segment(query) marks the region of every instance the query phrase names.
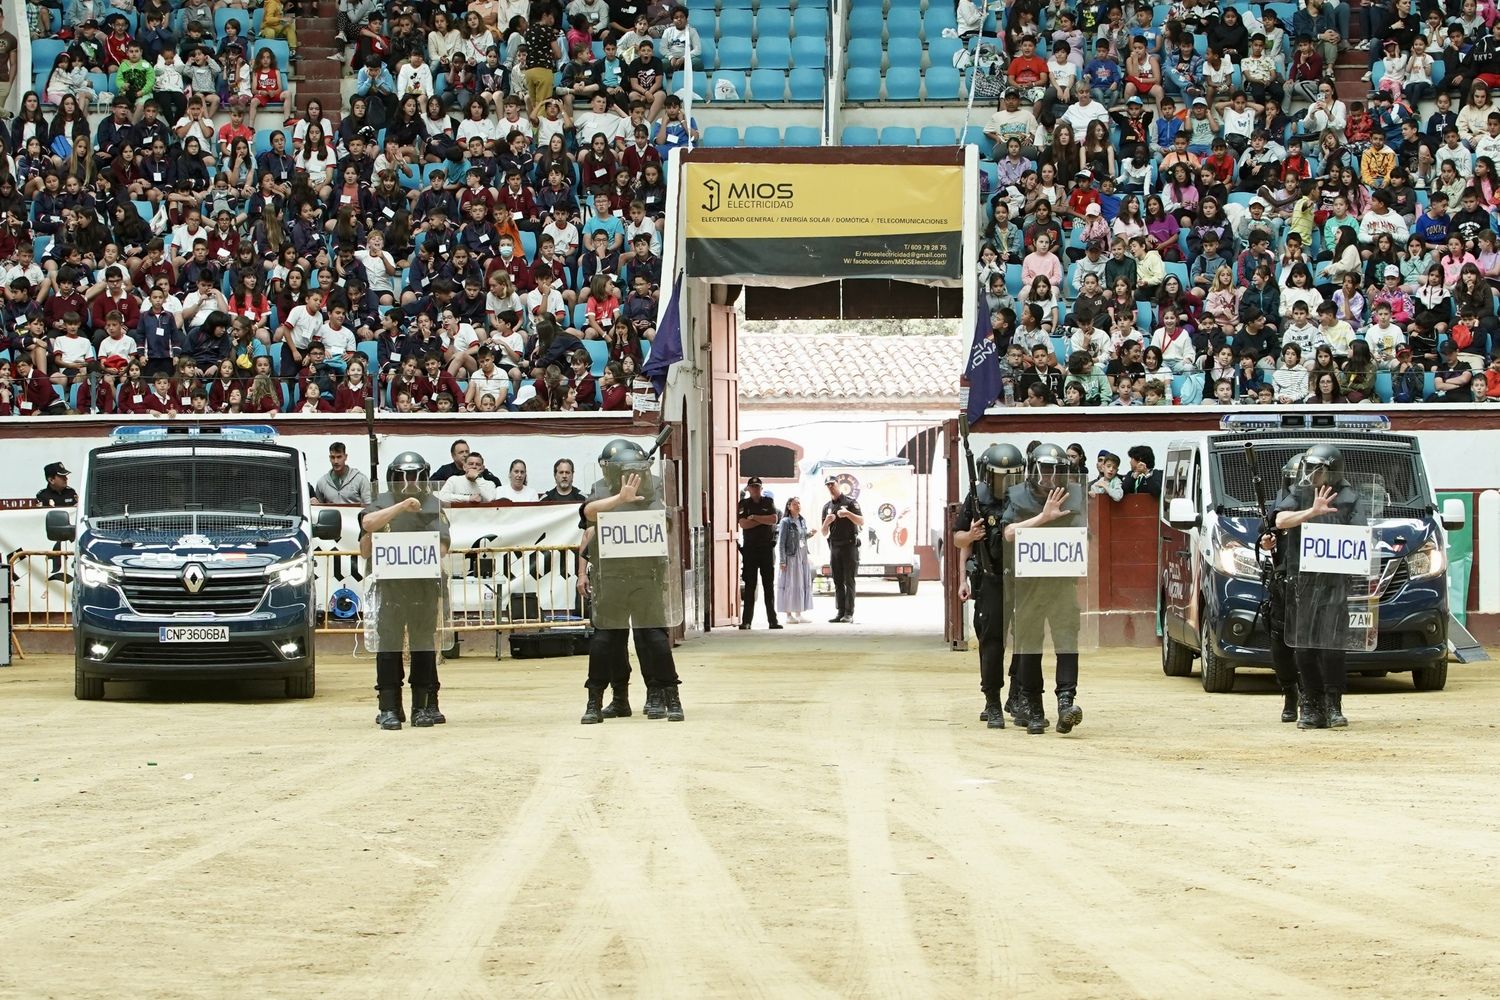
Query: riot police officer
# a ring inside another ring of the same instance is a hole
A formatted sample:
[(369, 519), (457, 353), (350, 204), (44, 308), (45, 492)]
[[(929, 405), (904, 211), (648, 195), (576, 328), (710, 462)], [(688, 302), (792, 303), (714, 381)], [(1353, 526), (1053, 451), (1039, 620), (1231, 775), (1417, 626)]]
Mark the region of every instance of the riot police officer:
[[(447, 722), (438, 707), (437, 651), (448, 644), (440, 642), (444, 612), (444, 582), (439, 565), (431, 579), (378, 579), (370, 583), (366, 598), (365, 624), (367, 646), (375, 653), (378, 708), (377, 724), (384, 730), (400, 730), (406, 715), (402, 709), (403, 649), (409, 650), (413, 727), (428, 727)], [(443, 555), (449, 546), (449, 528), (439, 500), (430, 490), (430, 468), (425, 458), (414, 452), (403, 452), (387, 468), (387, 488), (360, 515), (360, 546), (362, 558), (371, 559), (372, 535), (390, 532), (438, 532)]]
[(1275, 504), (1274, 527), (1286, 536), (1287, 587), (1285, 641), (1293, 650), (1301, 691), (1297, 728), (1343, 728), (1349, 723), (1342, 711), (1342, 697), (1347, 685), (1345, 653), (1349, 629), (1349, 578), (1337, 574), (1301, 572), (1299, 546), (1302, 525), (1313, 523), (1350, 525), (1360, 496), (1345, 479), (1343, 458), (1338, 448), (1328, 444), (1314, 444), (1302, 455), (1297, 483), (1284, 489)]
[[(1294, 653), (1287, 644), (1285, 634), (1286, 598), (1286, 548), (1282, 543), (1284, 535), (1274, 526), (1274, 512), (1268, 512), (1260, 531), (1261, 558), (1270, 561), (1263, 575), (1263, 584), (1266, 590), (1260, 612), (1265, 619), (1269, 636), (1273, 672), (1283, 699), (1280, 721), (1284, 723), (1297, 722), (1299, 708), (1300, 687)], [(1282, 482), (1277, 496), (1294, 485), (1302, 456), (1293, 456), (1282, 467)]]
[[(603, 541), (595, 531), (590, 574), (594, 595), (591, 615), (594, 626), (586, 681), (587, 701), (581, 724), (595, 724), (604, 721), (603, 690), (618, 680), (627, 657), (626, 644), (632, 634), (647, 692), (644, 713), (648, 719), (685, 720), (668, 628), (681, 621), (680, 587), (674, 586), (673, 574), (680, 572), (671, 558), (604, 558)], [(598, 459), (604, 475), (580, 506), (580, 522), (583, 527), (597, 526), (601, 516), (616, 512), (664, 510), (661, 483), (651, 475), (648, 455), (634, 442), (618, 438), (606, 444)]]
[[(1014, 722), (1032, 734), (1043, 734), (1050, 725), (1042, 703), (1043, 683), (1041, 665), (1046, 633), (1050, 632), (1056, 660), (1054, 686), (1058, 707), (1057, 732), (1065, 735), (1082, 722), (1083, 712), (1076, 703), (1081, 617), (1078, 577), (1017, 577), (1012, 617), (1018, 664)], [(1000, 525), (1012, 559), (1018, 530), (1037, 527), (1087, 527), (1087, 510), (1083, 478), (1071, 473), (1071, 462), (1065, 450), (1053, 443), (1038, 443), (1029, 453), (1025, 481), (1009, 488)]]
[(1008, 623), (1009, 571), (1006, 562), (1006, 547), (999, 527), (1008, 490), (1025, 476), (1025, 462), (1018, 448), (1001, 442), (990, 446), (980, 457), (977, 467), (977, 479), (957, 519), (968, 527), (954, 530), (953, 536), (964, 571), (959, 600), (974, 599), (974, 629), (979, 651), (981, 690), (986, 701), (980, 719), (993, 729), (1005, 728), (1005, 712), (999, 700), (1004, 681), (1005, 634)]

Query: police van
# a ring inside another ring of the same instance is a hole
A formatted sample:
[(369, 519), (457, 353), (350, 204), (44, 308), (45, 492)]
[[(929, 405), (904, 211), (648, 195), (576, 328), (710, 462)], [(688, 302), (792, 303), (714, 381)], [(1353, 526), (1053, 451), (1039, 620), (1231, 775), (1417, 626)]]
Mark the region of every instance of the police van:
[(281, 679), (288, 697), (313, 697), (315, 685), (313, 562), (310, 537), (338, 540), (341, 526), (338, 511), (320, 511), (315, 525), (309, 521), (309, 493), (299, 450), (276, 443), (269, 426), (118, 427), (109, 445), (93, 449), (88, 458), (77, 522), (70, 510), (49, 511), (45, 525), (49, 539), (74, 544), (71, 608), (75, 643), (75, 698), (101, 699), (105, 681), (169, 677), (201, 679)]
[(1315, 443), (1333, 444), (1342, 452), (1345, 473), (1380, 491), (1382, 514), (1371, 527), (1378, 555), (1367, 583), (1369, 597), (1378, 599), (1378, 639), (1373, 650), (1348, 653), (1348, 671), (1373, 676), (1410, 671), (1417, 690), (1441, 690), (1446, 684), (1449, 629), (1446, 531), (1463, 527), (1466, 513), (1460, 500), (1447, 500), (1439, 512), (1416, 437), (1389, 432), (1389, 419), (1377, 415), (1268, 413), (1225, 416), (1220, 431), (1199, 440), (1173, 442), (1165, 458), (1158, 539), (1159, 609), (1163, 672), (1169, 676), (1189, 676), (1195, 658), (1201, 662), (1202, 686), (1209, 692), (1232, 691), (1239, 668), (1271, 668), (1269, 635), (1262, 607), (1265, 592), (1257, 545), (1262, 516), (1246, 446), (1250, 444), (1268, 505), (1274, 505), (1283, 483), (1283, 467)]

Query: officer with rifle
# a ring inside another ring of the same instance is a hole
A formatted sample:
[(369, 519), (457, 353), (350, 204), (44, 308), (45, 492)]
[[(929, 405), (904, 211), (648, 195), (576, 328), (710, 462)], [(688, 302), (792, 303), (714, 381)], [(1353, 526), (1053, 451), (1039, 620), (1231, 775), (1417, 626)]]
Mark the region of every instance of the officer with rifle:
[(1005, 543), (999, 527), (1009, 489), (1023, 480), (1026, 464), (1018, 448), (1005, 443), (992, 444), (980, 457), (977, 470), (968, 439), (966, 419), (960, 420), (971, 485), (969, 494), (957, 516), (953, 537), (965, 575), (959, 589), (960, 601), (974, 599), (973, 625), (979, 651), (981, 689), (986, 703), (979, 719), (993, 729), (1005, 729), (1005, 712), (999, 700), (1004, 681), (1006, 631), (1010, 617), (1007, 603), (1010, 585)]
[[(1299, 706), (1299, 682), (1294, 653), (1285, 640), (1286, 582), (1286, 546), (1282, 544), (1282, 533), (1275, 528), (1263, 481), (1260, 475), (1253, 443), (1246, 442), (1245, 454), (1262, 520), (1260, 533), (1262, 602), (1256, 614), (1265, 621), (1269, 635), (1273, 670), (1279, 688), (1283, 695), (1283, 704), (1280, 721), (1284, 723), (1297, 722)], [(1300, 460), (1294, 456), (1283, 468), (1282, 490), (1288, 488), (1294, 481)]]

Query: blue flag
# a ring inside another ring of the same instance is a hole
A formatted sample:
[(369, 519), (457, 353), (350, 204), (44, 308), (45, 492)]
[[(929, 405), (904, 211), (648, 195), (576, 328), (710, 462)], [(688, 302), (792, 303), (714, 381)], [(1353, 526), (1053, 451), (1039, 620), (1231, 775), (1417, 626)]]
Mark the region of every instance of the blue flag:
[(658, 397), (663, 396), (669, 367), (683, 358), (679, 301), (681, 292), (682, 281), (680, 277), (675, 280), (664, 312), (651, 345), (651, 353), (643, 368), (643, 373), (650, 378)]
[(991, 335), (990, 318), (982, 290), (978, 297), (977, 312), (978, 316), (971, 346), (963, 374), (969, 390), (967, 412), (970, 423), (976, 423), (989, 406), (998, 400), (1001, 392), (1001, 379), (996, 348)]

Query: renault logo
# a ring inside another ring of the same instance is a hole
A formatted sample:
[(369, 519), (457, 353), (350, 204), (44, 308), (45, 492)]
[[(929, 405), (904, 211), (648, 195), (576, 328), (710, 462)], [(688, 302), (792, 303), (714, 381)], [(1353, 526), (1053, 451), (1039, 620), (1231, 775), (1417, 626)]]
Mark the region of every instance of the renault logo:
[(202, 565), (198, 563), (188, 563), (182, 571), (182, 582), (185, 589), (192, 594), (196, 594), (200, 592), (206, 581), (206, 573)]

